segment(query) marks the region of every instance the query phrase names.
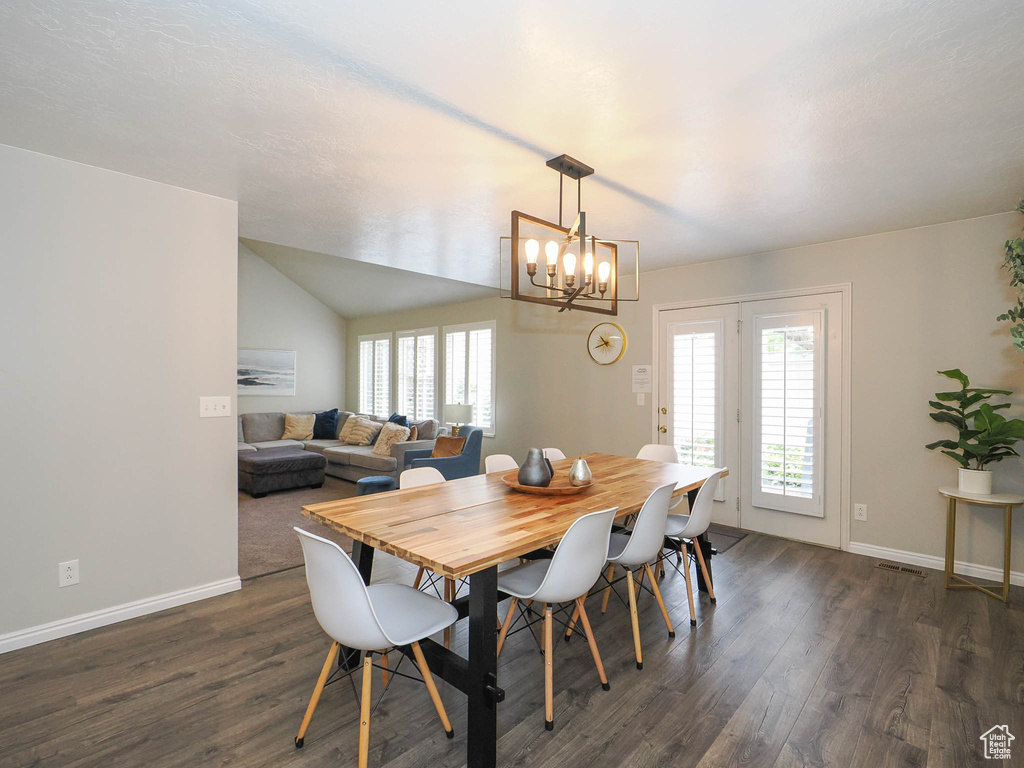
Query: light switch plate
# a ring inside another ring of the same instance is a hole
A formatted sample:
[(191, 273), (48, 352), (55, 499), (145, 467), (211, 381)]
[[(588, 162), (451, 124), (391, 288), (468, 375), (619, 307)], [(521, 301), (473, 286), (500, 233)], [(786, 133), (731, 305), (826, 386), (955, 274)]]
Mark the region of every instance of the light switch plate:
[(200, 397), (199, 416), (202, 418), (225, 417), (231, 416), (231, 396), (225, 396), (223, 397)]

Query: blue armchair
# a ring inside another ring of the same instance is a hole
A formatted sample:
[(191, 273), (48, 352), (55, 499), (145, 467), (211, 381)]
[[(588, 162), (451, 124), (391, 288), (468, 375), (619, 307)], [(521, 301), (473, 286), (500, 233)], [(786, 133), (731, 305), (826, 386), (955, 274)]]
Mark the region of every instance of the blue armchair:
[(450, 480), (477, 475), (480, 471), (480, 466), (482, 442), (482, 429), (474, 426), (462, 426), (458, 436), (467, 438), (462, 453), (458, 456), (438, 458), (431, 458), (429, 449), (410, 450), (405, 453), (405, 468), (433, 467), (439, 470), (444, 476), (446, 480)]

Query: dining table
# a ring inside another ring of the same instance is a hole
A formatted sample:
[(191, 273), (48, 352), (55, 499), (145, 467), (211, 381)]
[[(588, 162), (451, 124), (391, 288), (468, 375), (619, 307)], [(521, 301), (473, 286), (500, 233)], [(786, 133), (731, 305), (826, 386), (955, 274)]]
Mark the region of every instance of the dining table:
[[(498, 565), (558, 543), (574, 521), (586, 513), (617, 507), (616, 519), (620, 521), (638, 512), (654, 489), (674, 482), (674, 496), (688, 494), (691, 506), (700, 487), (716, 469), (638, 459), (600, 453), (583, 454), (592, 472), (592, 483), (577, 494), (545, 496), (510, 489), (503, 479), (507, 472), (483, 474), (430, 485), (303, 506), (302, 512), (307, 517), (353, 539), (352, 556), (366, 584), (371, 582), (374, 553), (378, 549), (447, 578), (469, 580), (468, 595), (452, 600), (460, 620), (468, 618), (468, 656), (463, 656), (428, 638), (419, 644), (433, 673), (468, 697), (466, 768), (493, 768), (497, 763), (497, 709), (506, 694), (499, 684), (497, 660), (497, 606), (506, 596), (498, 591)], [(551, 462), (556, 475), (568, 472), (575, 457)], [(340, 664), (358, 664), (356, 652), (341, 653)], [(402, 653), (413, 654), (410, 648), (399, 648)]]

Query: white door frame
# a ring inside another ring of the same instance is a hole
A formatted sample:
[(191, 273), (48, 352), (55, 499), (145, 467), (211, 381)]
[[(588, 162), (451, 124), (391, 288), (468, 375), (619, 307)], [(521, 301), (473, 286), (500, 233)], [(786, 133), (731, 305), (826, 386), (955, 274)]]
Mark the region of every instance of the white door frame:
[(852, 323), (852, 283), (843, 283), (741, 295), (657, 304), (652, 307), (652, 346), (653, 352), (652, 375), (654, 390), (651, 406), (651, 442), (658, 442), (658, 405), (661, 401), (659, 391), (661, 356), (659, 344), (659, 313), (662, 311), (773, 299), (795, 298), (822, 293), (840, 293), (842, 297), (843, 329), (841, 371), (841, 486), (839, 490), (841, 551), (848, 551), (850, 544), (851, 506), (851, 401)]

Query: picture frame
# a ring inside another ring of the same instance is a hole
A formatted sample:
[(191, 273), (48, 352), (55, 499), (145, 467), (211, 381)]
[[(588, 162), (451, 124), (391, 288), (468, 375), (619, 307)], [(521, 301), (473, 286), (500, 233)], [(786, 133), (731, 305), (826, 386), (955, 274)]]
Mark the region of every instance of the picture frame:
[(242, 396), (250, 395), (273, 396), (294, 396), (296, 391), (296, 352), (292, 350), (250, 349), (239, 348), (237, 359), (237, 395)]

